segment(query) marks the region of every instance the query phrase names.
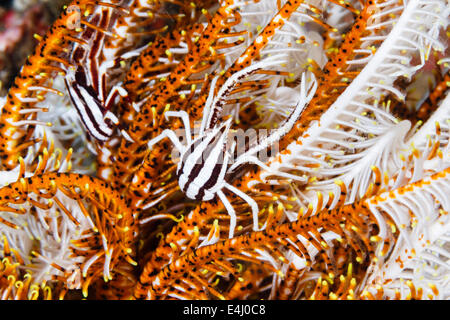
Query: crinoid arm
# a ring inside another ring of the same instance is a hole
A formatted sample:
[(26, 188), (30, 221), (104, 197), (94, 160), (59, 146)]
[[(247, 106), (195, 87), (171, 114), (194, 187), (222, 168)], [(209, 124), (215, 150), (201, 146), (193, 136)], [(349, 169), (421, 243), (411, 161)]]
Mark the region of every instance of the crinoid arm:
[[(0, 300), (101, 299), (220, 299), (261, 300), (445, 300), (450, 298), (450, 106), (449, 9), (447, 0), (70, 0), (44, 34), (35, 34), (36, 46), (21, 67), (15, 65), (0, 72), (1, 79), (12, 70), (19, 70), (12, 84), (0, 83), (0, 142)], [(0, 14), (0, 40), (13, 34), (40, 33), (42, 26), (23, 19), (9, 27), (9, 13)], [(0, 46), (0, 66), (11, 56), (14, 62), (22, 40), (16, 35), (13, 43)]]

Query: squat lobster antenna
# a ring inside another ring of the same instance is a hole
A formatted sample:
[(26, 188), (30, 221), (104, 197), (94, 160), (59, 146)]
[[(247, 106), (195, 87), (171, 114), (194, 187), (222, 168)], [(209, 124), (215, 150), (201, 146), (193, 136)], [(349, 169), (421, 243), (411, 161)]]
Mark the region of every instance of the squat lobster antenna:
[(203, 110), (203, 117), (200, 129), (200, 134), (202, 134), (205, 130), (213, 128), (216, 124), (218, 120), (224, 104), (225, 104), (227, 98), (239, 82), (244, 78), (251, 75), (257, 71), (272, 66), (278, 66), (282, 63), (284, 58), (286, 58), (286, 54), (279, 54), (270, 57), (251, 65), (244, 69), (236, 72), (226, 80), (219, 90), (217, 96), (214, 96), (214, 90), (219, 77), (219, 76), (214, 77), (210, 85), (210, 90)]
[(264, 149), (269, 147), (274, 143), (278, 141), (291, 130), (295, 123), (298, 119), (303, 111), (305, 107), (313, 97), (317, 88), (317, 82), (315, 77), (312, 73), (312, 85), (307, 94), (306, 87), (306, 77), (304, 72), (302, 76), (301, 82), (300, 99), (291, 115), (290, 115), (277, 131), (267, 137), (257, 145), (244, 153), (238, 157), (230, 168), (230, 171), (234, 170), (240, 165), (247, 162), (257, 153)]

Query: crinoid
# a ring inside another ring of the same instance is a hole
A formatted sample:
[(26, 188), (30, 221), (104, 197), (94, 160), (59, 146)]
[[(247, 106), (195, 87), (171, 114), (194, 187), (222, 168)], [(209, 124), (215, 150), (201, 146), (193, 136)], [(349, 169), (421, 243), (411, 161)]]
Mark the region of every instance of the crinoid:
[(0, 299), (313, 299), (317, 300), (376, 299), (448, 299), (450, 295), (449, 239), (450, 177), (449, 16), (450, 10), (445, 0), (200, 0), (192, 1), (162, 0), (76, 0), (63, 8), (60, 16), (39, 42), (5, 97), (0, 99)]

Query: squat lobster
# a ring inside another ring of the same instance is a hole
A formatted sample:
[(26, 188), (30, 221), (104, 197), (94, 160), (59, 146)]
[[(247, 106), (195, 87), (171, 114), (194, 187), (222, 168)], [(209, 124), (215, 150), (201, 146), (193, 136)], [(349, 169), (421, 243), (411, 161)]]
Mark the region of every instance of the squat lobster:
[[(257, 70), (260, 66), (256, 65), (236, 73), (225, 82), (217, 96), (212, 102), (209, 98), (205, 105), (203, 118), (198, 138), (192, 139), (189, 116), (185, 111), (167, 111), (164, 117), (180, 117), (185, 128), (185, 135), (186, 145), (182, 144), (173, 130), (166, 129), (158, 136), (148, 142), (149, 149), (164, 138), (169, 138), (180, 153), (180, 161), (177, 167), (178, 185), (188, 198), (195, 200), (210, 201), (217, 195), (224, 205), (230, 217), (229, 237), (232, 238), (236, 224), (236, 216), (235, 211), (222, 190), (225, 188), (234, 193), (248, 203), (252, 210), (253, 222), (253, 230), (258, 231), (258, 215), (259, 211), (257, 203), (248, 195), (232, 185), (226, 180), (226, 175), (232, 172), (239, 166), (245, 163), (253, 163), (269, 171), (269, 167), (259, 160), (255, 155), (281, 139), (284, 135), (290, 131), (302, 112), (305, 106), (311, 99), (317, 87), (316, 79), (307, 96), (305, 74), (302, 75), (300, 99), (294, 110), (277, 131), (268, 136), (256, 145), (234, 159), (230, 159), (237, 143), (227, 144), (227, 138), (231, 125), (231, 118), (217, 126), (217, 110), (221, 111), (225, 95), (230, 92), (237, 80)], [(210, 97), (212, 94), (216, 78), (211, 82)], [(288, 173), (278, 173), (276, 174), (292, 178)]]

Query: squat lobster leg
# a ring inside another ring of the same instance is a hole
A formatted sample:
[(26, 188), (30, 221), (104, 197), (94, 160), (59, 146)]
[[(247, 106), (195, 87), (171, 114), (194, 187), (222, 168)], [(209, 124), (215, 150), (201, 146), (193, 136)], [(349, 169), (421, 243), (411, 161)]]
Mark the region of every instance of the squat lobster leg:
[[(259, 231), (259, 224), (258, 219), (259, 209), (257, 204), (255, 200), (254, 200), (249, 196), (248, 195), (232, 185), (225, 182), (224, 187), (234, 193), (248, 203), (251, 208), (252, 212), (253, 222), (253, 230), (255, 231)], [(230, 224), (230, 238), (232, 237), (231, 222)], [(234, 232), (234, 227), (233, 230)]]
[(234, 235), (234, 230), (236, 226), (236, 215), (235, 211), (233, 207), (221, 189), (217, 193), (218, 196), (222, 202), (230, 217), (229, 236), (231, 239)]
[(182, 121), (185, 128), (185, 136), (188, 145), (192, 143), (191, 133), (190, 122), (188, 113), (186, 111), (182, 110), (183, 111), (169, 111), (165, 112), (166, 121), (169, 117), (177, 117), (181, 118)]
[(169, 129), (164, 129), (161, 134), (149, 141), (148, 144), (149, 149), (151, 149), (153, 145), (154, 145), (165, 138), (169, 138), (174, 145), (175, 147), (180, 153), (184, 153), (184, 152), (186, 148), (185, 148), (177, 137), (174, 131)]

